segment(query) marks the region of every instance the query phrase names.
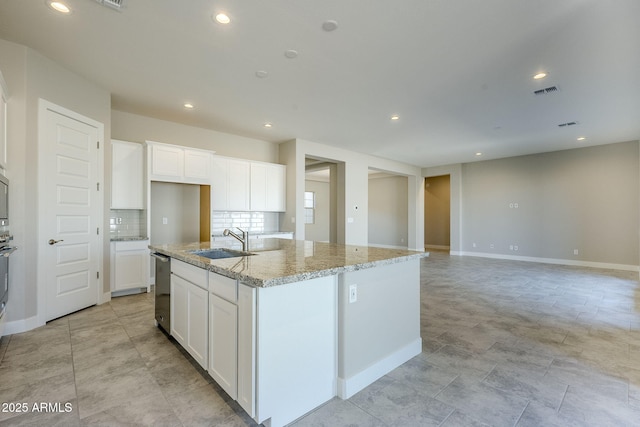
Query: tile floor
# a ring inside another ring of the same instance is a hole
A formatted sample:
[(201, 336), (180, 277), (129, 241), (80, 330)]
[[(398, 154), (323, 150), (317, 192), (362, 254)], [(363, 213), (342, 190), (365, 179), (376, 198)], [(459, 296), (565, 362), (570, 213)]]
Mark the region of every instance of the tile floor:
[[(640, 290), (636, 273), (462, 257), (436, 253), (422, 262), (422, 321), (423, 353), (387, 375), (345, 402), (337, 398), (292, 424), (296, 426), (640, 426)], [(27, 403), (28, 413), (7, 412), (9, 406), (0, 407), (0, 425), (69, 426), (97, 425), (102, 426), (245, 426), (254, 425), (236, 404), (170, 340), (153, 325), (153, 294), (120, 297), (105, 305), (92, 308), (61, 318), (33, 331), (0, 339), (0, 404)], [(33, 412), (33, 403), (70, 403), (71, 411)]]

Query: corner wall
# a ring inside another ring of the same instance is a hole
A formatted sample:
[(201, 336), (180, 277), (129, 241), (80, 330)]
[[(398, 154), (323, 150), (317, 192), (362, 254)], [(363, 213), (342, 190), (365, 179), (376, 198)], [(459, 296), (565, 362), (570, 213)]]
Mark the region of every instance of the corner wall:
[[(11, 228), (18, 251), (11, 257), (10, 300), (7, 310), (8, 321), (6, 333), (16, 333), (38, 326), (37, 312), (39, 295), (37, 287), (38, 237), (37, 221), (41, 213), (38, 204), (38, 164), (36, 155), (38, 147), (38, 99), (43, 99), (93, 119), (104, 124), (106, 142), (110, 139), (110, 94), (105, 90), (55, 63), (32, 49), (0, 39), (0, 66), (9, 89), (8, 116), (8, 165), (6, 173), (11, 182), (10, 210)], [(102, 244), (103, 262), (102, 267), (103, 291), (109, 291), (109, 241), (107, 233)], [(110, 195), (110, 179), (105, 175), (103, 182), (104, 205), (102, 230), (108, 231)], [(104, 170), (111, 170), (110, 150), (104, 147)]]

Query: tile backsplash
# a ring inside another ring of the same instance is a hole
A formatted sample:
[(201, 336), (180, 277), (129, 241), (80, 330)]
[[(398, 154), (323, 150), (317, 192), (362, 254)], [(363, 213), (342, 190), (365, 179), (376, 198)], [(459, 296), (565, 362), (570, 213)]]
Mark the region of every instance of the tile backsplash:
[(211, 218), (211, 235), (221, 235), (226, 228), (232, 229), (238, 227), (251, 233), (257, 233), (274, 232), (279, 231), (279, 214), (276, 212), (239, 212), (213, 211)]
[(135, 237), (147, 237), (146, 225), (146, 210), (117, 209), (119, 210), (113, 209), (110, 212), (110, 238)]

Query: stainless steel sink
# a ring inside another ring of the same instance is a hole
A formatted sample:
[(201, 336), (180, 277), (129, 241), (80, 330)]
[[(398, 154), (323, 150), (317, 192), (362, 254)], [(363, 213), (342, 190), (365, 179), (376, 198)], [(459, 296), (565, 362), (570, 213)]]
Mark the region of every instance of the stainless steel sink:
[(252, 253), (234, 250), (228, 249), (218, 248), (216, 249), (210, 249), (190, 251), (192, 254), (203, 257), (211, 259), (220, 259), (238, 257), (255, 255)]

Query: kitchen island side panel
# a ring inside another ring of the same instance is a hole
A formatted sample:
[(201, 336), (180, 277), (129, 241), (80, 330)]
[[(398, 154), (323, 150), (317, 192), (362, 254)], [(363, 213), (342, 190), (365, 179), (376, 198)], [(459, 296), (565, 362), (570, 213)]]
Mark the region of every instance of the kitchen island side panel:
[[(405, 262), (339, 274), (339, 295), (338, 396), (344, 400), (421, 352), (422, 341), (420, 335), (420, 260), (413, 260)], [(350, 302), (350, 288), (354, 284), (357, 289), (355, 302)]]
[(337, 276), (328, 276), (310, 280), (266, 288), (257, 288), (256, 314), (257, 318), (257, 408), (256, 421), (262, 423), (269, 419), (272, 427), (281, 426), (291, 422), (334, 397), (336, 393), (337, 359)]

